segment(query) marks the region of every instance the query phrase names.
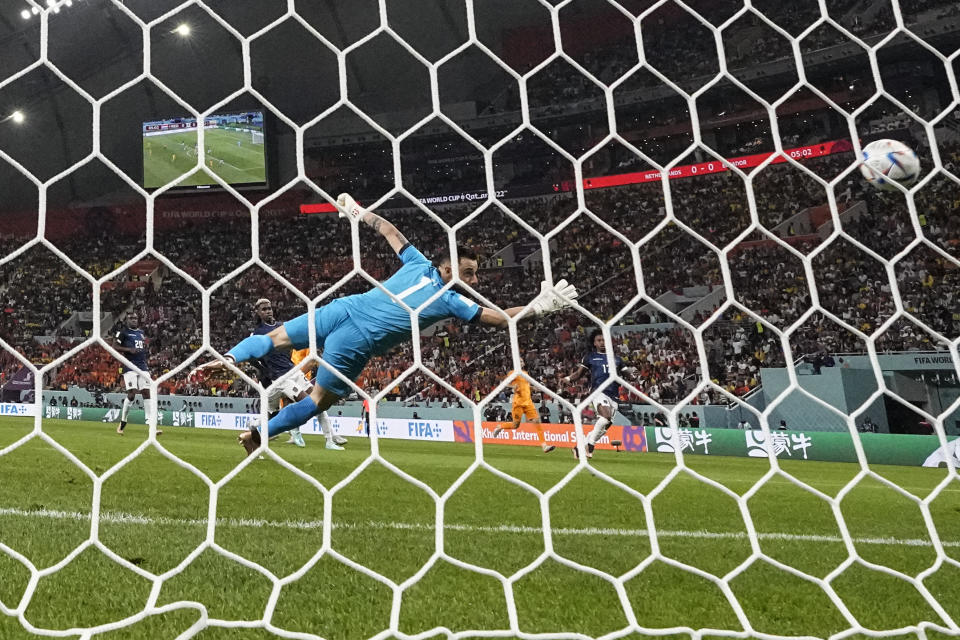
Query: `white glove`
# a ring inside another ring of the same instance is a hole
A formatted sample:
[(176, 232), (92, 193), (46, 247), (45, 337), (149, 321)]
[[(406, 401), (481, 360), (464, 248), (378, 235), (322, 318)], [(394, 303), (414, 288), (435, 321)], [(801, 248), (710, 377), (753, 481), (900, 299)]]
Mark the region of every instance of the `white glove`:
[(577, 297), (578, 293), (575, 286), (566, 282), (566, 280), (562, 279), (551, 287), (546, 281), (542, 281), (540, 294), (531, 302), (531, 308), (538, 316), (557, 311), (570, 307)]
[(346, 193), (342, 193), (338, 196), (337, 203), (340, 218), (346, 217), (355, 220), (360, 221), (362, 217), (367, 211), (356, 202), (353, 197)]

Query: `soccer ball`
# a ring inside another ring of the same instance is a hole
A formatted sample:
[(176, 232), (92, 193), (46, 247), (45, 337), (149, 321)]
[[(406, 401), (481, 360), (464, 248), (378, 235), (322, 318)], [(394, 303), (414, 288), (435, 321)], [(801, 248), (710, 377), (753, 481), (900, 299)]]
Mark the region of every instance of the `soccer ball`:
[(893, 181), (904, 187), (908, 187), (916, 181), (920, 174), (920, 162), (916, 153), (906, 145), (899, 141), (888, 139), (881, 139), (870, 143), (863, 148), (863, 162), (860, 166), (860, 170), (866, 180), (876, 187), (883, 190), (896, 190)]

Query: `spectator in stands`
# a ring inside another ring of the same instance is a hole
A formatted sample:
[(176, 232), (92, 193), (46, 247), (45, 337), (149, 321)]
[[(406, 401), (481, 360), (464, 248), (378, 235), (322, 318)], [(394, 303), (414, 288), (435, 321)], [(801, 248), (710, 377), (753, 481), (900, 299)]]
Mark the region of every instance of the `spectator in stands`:
[(545, 401), (542, 401), (540, 405), (538, 410), (541, 422), (542, 423), (551, 423), (551, 412)]
[[(814, 284), (796, 257), (769, 239), (760, 243), (742, 242), (728, 252), (737, 300), (780, 329), (810, 308), (810, 284), (816, 285), (821, 305), (854, 328), (870, 334), (894, 312), (892, 290), (881, 264), (846, 241), (836, 241), (813, 260)], [(760, 368), (785, 366), (778, 337), (746, 313), (725, 315), (705, 331), (707, 363), (701, 363), (692, 334), (675, 326), (616, 328), (617, 354), (639, 371), (638, 391), (668, 403), (680, 399), (704, 377), (740, 396), (757, 387)], [(567, 225), (562, 246), (553, 247), (554, 278), (567, 274), (584, 292), (582, 304), (604, 320), (621, 311), (630, 298), (604, 284), (632, 282), (638, 268), (645, 279), (647, 297), (724, 285), (718, 258), (701, 240), (675, 225), (659, 245), (650, 239), (637, 266), (621, 239), (583, 215)], [(79, 342), (69, 321), (76, 312), (92, 309), (90, 285), (49, 252), (32, 250), (0, 267), (4, 305), (0, 318), (0, 335), (34, 362), (47, 363)], [(144, 325), (151, 327), (158, 370), (167, 373), (198, 350), (203, 340), (199, 292), (165, 266), (161, 265), (142, 285), (134, 274), (122, 274), (102, 297), (102, 310), (117, 318), (132, 305), (145, 310)], [(269, 264), (309, 297), (323, 293), (352, 269), (352, 248), (339, 226), (320, 224), (310, 217), (263, 211), (260, 244)], [(469, 400), (485, 397), (514, 364), (502, 338), (481, 328), (450, 325), (420, 339), (423, 362)], [(955, 310), (960, 288), (960, 270), (942, 255), (915, 249), (896, 262), (897, 285), (905, 309), (948, 338), (960, 336), (960, 318)], [(158, 246), (186, 272), (206, 283), (238, 265), (249, 248), (249, 235), (232, 233), (236, 219), (212, 219), (185, 229), (156, 229)], [(462, 226), (457, 233), (486, 259), (481, 295), (514, 301), (529, 300), (542, 272), (538, 241), (520, 261), (512, 262), (502, 250), (532, 246), (524, 230), (504, 240), (501, 228), (483, 224)], [(701, 181), (676, 181), (675, 217), (711, 243), (736, 238), (749, 214), (742, 210), (743, 189), (727, 176)], [(302, 311), (302, 302), (263, 270), (250, 269), (215, 290), (210, 308), (213, 347), (222, 349), (245, 336), (242, 308), (252, 289), (274, 298), (280, 315), (290, 317)], [(847, 217), (841, 216), (843, 231), (884, 258), (893, 257), (913, 236), (913, 225), (900, 209), (853, 180)], [(533, 377), (554, 388), (557, 370), (570, 369), (582, 347), (584, 318), (572, 312), (519, 330), (520, 344), (536, 346), (524, 352), (524, 365)], [(662, 186), (656, 183), (590, 190), (587, 205), (596, 216), (633, 242), (652, 230), (640, 212), (661, 210)], [(371, 361), (362, 384), (369, 392), (389, 386), (393, 398), (450, 403), (453, 395), (424, 376), (394, 382), (413, 361), (413, 348), (407, 344)], [(766, 228), (774, 228), (804, 207), (820, 205), (822, 195), (793, 168), (769, 180), (755, 179), (757, 212)], [(950, 180), (931, 181), (916, 197), (925, 238), (954, 256), (960, 247), (960, 219)], [(88, 347), (58, 367), (49, 383), (52, 388), (79, 386), (102, 393), (119, 389), (115, 361), (99, 347)], [(821, 315), (797, 327), (790, 339), (794, 345), (815, 345), (794, 354), (812, 354), (819, 369), (830, 364), (834, 354), (865, 351), (862, 339)], [(569, 193), (503, 200), (511, 212), (542, 233), (550, 232), (577, 209)], [(876, 342), (879, 351), (943, 350), (947, 347), (911, 322), (892, 325)], [(164, 393), (247, 397), (252, 391), (232, 376), (189, 384), (182, 375), (163, 383)], [(108, 244), (80, 237), (57, 245), (95, 275), (116, 267)], [(447, 231), (414, 208), (398, 209), (398, 216), (424, 221), (413, 226), (416, 244), (435, 255), (448, 244)], [(372, 277), (382, 277), (383, 253), (362, 243), (361, 264)], [(663, 312), (641, 301), (624, 316), (640, 324), (662, 318)], [(445, 222), (454, 224), (473, 211), (471, 204), (435, 207)], [(305, 265), (299, 257), (310, 250), (304, 237), (330, 248), (325, 260)], [(802, 235), (785, 239), (800, 253), (809, 254), (821, 240)], [(960, 145), (943, 143), (941, 157), (960, 167)], [(712, 387), (697, 394), (700, 405), (729, 401)], [(17, 359), (0, 354), (4, 380), (20, 369)], [(338, 296), (359, 290), (366, 283), (354, 278), (331, 295)], [(49, 282), (51, 294), (38, 302), (32, 282)], [(142, 235), (115, 238), (122, 247), (138, 248)], [(582, 385), (561, 390), (569, 400), (586, 397)], [(716, 303), (697, 312), (699, 324), (711, 319)], [(624, 405), (643, 399), (625, 391)], [(808, 165), (825, 171), (838, 161)], [(863, 203), (865, 211), (855, 215), (855, 203)]]

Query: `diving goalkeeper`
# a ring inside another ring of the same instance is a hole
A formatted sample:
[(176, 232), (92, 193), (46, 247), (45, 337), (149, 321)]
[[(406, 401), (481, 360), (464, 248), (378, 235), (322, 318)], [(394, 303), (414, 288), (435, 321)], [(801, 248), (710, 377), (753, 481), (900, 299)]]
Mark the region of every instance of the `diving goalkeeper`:
[[(347, 380), (320, 366), (310, 396), (285, 407), (268, 422), (268, 435), (272, 437), (292, 429), (324, 411), (352, 390), (348, 381), (355, 381), (371, 357), (386, 352), (396, 345), (410, 338), (412, 332), (411, 315), (397, 300), (416, 310), (454, 278), (449, 256), (436, 267), (410, 243), (394, 225), (360, 206), (346, 193), (338, 197), (340, 216), (369, 225), (385, 238), (402, 262), (401, 268), (381, 284), (391, 295), (376, 287), (367, 292), (336, 299), (310, 313), (288, 321), (266, 335), (250, 335), (225, 354), (228, 359), (236, 363), (262, 358), (275, 349), (301, 349), (308, 346), (308, 323), (312, 321), (316, 330), (318, 350), (322, 348), (322, 359)], [(498, 327), (508, 327), (508, 318), (521, 314), (526, 307), (513, 307), (501, 312), (481, 306), (451, 288), (446, 290), (418, 312), (418, 321), (421, 328), (451, 317)], [(569, 307), (578, 295), (575, 287), (562, 280), (551, 286), (543, 281), (540, 294), (528, 305), (532, 313), (521, 319), (545, 314)], [(477, 285), (478, 262), (475, 254), (467, 250), (458, 250), (459, 280), (470, 285)], [(260, 446), (261, 438), (258, 429), (242, 433), (239, 438), (249, 455)], [(193, 371), (225, 367), (221, 361), (214, 360), (201, 365)]]

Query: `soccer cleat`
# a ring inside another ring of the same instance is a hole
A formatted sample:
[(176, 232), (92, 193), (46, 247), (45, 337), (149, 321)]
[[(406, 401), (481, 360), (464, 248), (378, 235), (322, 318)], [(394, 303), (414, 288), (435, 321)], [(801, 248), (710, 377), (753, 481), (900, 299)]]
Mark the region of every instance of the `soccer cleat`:
[(295, 433), (291, 435), (291, 438), (287, 442), (287, 444), (293, 444), (301, 448), (305, 447), (305, 443), (301, 434), (299, 433)]
[(347, 444), (348, 440), (344, 437), (339, 435), (334, 435), (332, 439), (335, 444), (338, 445), (343, 445)]
[(116, 431), (120, 436), (124, 435), (124, 429), (126, 425), (126, 421), (122, 421), (119, 425)]
[(260, 447), (260, 433), (256, 430), (252, 430), (241, 433), (238, 437), (238, 443), (245, 448), (247, 455), (254, 453)]
[(327, 440), (325, 446), (326, 450), (336, 450), (341, 451), (345, 450), (343, 446), (338, 445), (334, 440)]
[(542, 444), (542, 449), (543, 453), (549, 453), (555, 450), (556, 446), (552, 445), (548, 445), (544, 444), (543, 446)]
[(503, 431), (503, 427), (497, 427), (494, 431), (492, 435), (493, 438), (497, 438)]
[[(254, 418), (247, 423), (248, 429), (253, 430), (259, 430), (260, 420), (259, 418)], [(269, 435), (268, 440), (272, 442), (276, 441), (280, 437), (280, 433), (276, 435), (270, 436)]]

